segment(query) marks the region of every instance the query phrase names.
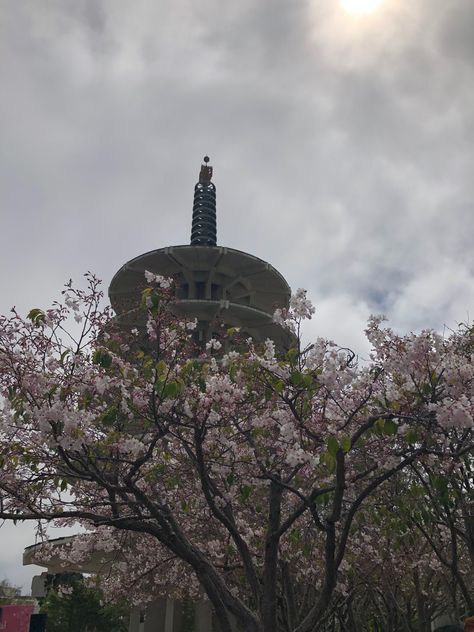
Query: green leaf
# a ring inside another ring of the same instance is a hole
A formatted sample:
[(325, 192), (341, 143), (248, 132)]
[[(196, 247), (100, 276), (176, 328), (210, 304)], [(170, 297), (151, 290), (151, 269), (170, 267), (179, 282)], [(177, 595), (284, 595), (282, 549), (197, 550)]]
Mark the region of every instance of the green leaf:
[(236, 551), (235, 547), (231, 544), (228, 544), (225, 546), (225, 550), (228, 555), (233, 555), (237, 552)]
[(343, 448), (344, 453), (348, 453), (351, 447), (351, 441), (349, 436), (344, 436), (342, 439), (341, 444), (342, 450)]
[(339, 448), (339, 444), (336, 438), (337, 437), (335, 437), (331, 435), (328, 439), (327, 442), (328, 451), (331, 456), (335, 457)]
[(63, 365), (65, 360), (70, 353), (70, 351), (71, 350), (67, 349), (65, 351), (61, 353), (60, 358), (60, 364)]
[(160, 463), (155, 466), (154, 466), (153, 470), (157, 476), (162, 476), (165, 472), (166, 468), (165, 464), (161, 463)]
[(290, 380), (293, 386), (298, 387), (303, 385), (304, 384), (304, 380), (303, 375), (302, 373), (298, 371), (294, 371), (290, 376)]
[(381, 418), (380, 418), (375, 421), (374, 426), (374, 431), (378, 436), (382, 436), (384, 433), (385, 420)]
[(147, 300), (151, 295), (153, 291), (153, 289), (149, 287), (146, 287), (142, 292), (141, 299), (142, 297), (142, 307), (146, 308), (147, 306)]
[(238, 371), (237, 366), (233, 363), (229, 366), (228, 370), (229, 372), (229, 376), (232, 382), (235, 383), (238, 373)]
[(448, 485), (447, 481), (444, 477), (435, 475), (434, 474), (431, 478), (433, 487), (439, 492), (443, 492), (447, 489)]
[(397, 433), (397, 424), (392, 420), (385, 420), (385, 421), (383, 429), (384, 434), (389, 435), (396, 435)]
[[(319, 505), (326, 506), (328, 503), (330, 498), (330, 494), (329, 493), (325, 493), (320, 495), (316, 498), (316, 504)], [(331, 455), (322, 455), (327, 457)], [(334, 462), (335, 464), (335, 460), (333, 458)]]
[(313, 376), (307, 373), (303, 375), (303, 384), (305, 388), (310, 388), (312, 385), (313, 387), (314, 381)]
[(27, 318), (32, 321), (35, 326), (39, 326), (40, 324), (45, 322), (45, 314), (41, 309), (35, 308), (28, 313)]
[(278, 380), (274, 385), (274, 389), (280, 394), (282, 393), (285, 387), (285, 382), (282, 380)]
[(167, 367), (166, 363), (162, 360), (160, 360), (156, 365), (156, 372), (158, 377), (161, 378), (165, 377), (167, 373)]
[(226, 478), (226, 481), (229, 486), (230, 486), (234, 483), (235, 477), (234, 473), (232, 471), (231, 474), (230, 472)]
[(425, 396), (430, 396), (432, 391), (432, 388), (430, 383), (424, 383), (421, 388), (422, 392)]
[(321, 461), (328, 469), (330, 473), (334, 473), (334, 472), (336, 468), (336, 457), (328, 452), (326, 452), (321, 455)]
[(152, 311), (156, 311), (159, 305), (160, 301), (160, 296), (152, 287), (146, 287), (142, 292), (142, 308), (147, 309)]
[(178, 396), (182, 389), (181, 383), (175, 380), (166, 382), (161, 390), (160, 395), (163, 399), (170, 398), (174, 398)]
[(252, 487), (248, 485), (243, 485), (241, 488), (241, 497), (243, 501), (247, 501), (248, 500), (250, 496), (252, 491)]
[(257, 438), (261, 436), (264, 436), (264, 428), (263, 428), (260, 426), (256, 426), (254, 427), (253, 427), (250, 434), (251, 434), (252, 438)]
[(116, 403), (114, 403), (101, 415), (100, 420), (104, 425), (111, 425), (115, 423), (117, 416), (118, 411), (118, 407)]
[(143, 372), (143, 376), (148, 380), (152, 379), (153, 377), (153, 372), (154, 364), (152, 359), (148, 357), (145, 357), (143, 361), (142, 370)]
[(286, 357), (292, 364), (295, 361), (299, 354), (298, 349), (294, 347), (293, 347), (287, 352)]
[(111, 367), (113, 361), (112, 356), (102, 349), (97, 349), (94, 353), (92, 357), (93, 363), (107, 369)]

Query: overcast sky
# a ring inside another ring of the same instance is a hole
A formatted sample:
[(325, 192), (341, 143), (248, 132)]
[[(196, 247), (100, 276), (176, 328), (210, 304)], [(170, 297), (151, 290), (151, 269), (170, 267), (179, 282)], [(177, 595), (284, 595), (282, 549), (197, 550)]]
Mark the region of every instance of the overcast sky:
[[(234, 2), (207, 0), (2, 0), (0, 7), (0, 209), (1, 313), (16, 305), (23, 313), (32, 307), (47, 307), (70, 277), (78, 281), (87, 269), (95, 272), (107, 283), (126, 260), (155, 248), (189, 242), (193, 191), (203, 154), (210, 154), (218, 198), (218, 243), (258, 255), (283, 273), (293, 288), (306, 287), (318, 310), (307, 334), (326, 336), (367, 355), (363, 331), (369, 313), (386, 313), (392, 326), (402, 331), (454, 326), (474, 315), (474, 266), (472, 242), (474, 233), (474, 2), (470, 0), (384, 0), (376, 12), (363, 16), (349, 15), (336, 0), (241, 0)], [(0, 530), (0, 575), (28, 587), (32, 568), (21, 569), (22, 547), (33, 541), (31, 528), (11, 527)]]

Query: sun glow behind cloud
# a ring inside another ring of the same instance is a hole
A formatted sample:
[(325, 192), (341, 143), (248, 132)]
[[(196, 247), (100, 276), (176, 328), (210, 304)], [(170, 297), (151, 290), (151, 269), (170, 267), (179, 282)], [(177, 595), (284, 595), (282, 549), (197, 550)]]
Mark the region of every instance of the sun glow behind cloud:
[(375, 11), (381, 4), (384, 0), (340, 0), (342, 6), (347, 12), (355, 15), (358, 14), (369, 14)]

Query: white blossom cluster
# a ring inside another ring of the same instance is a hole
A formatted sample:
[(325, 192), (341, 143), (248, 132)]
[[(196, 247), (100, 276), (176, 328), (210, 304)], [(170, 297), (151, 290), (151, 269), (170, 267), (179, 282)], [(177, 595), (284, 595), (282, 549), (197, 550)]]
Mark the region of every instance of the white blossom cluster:
[(163, 289), (169, 289), (173, 283), (173, 278), (165, 277), (161, 275), (153, 273), (147, 270), (144, 274), (147, 282), (152, 283), (159, 287)]

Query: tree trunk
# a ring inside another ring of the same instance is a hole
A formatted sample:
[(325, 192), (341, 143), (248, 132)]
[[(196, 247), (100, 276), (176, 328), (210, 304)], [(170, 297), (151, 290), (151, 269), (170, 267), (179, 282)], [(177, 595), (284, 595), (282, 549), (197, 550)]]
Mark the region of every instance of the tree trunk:
[(416, 568), (413, 575), (414, 579), (417, 613), (418, 624), (418, 628), (419, 632), (431, 632), (431, 623), (430, 618), (427, 614), (426, 603), (426, 598), (423, 596), (419, 580), (419, 573)]
[(279, 539), (277, 532), (280, 525), (282, 490), (282, 486), (272, 480), (270, 484), (269, 498), (268, 526), (265, 547), (265, 553), (263, 579), (262, 613), (263, 627), (263, 632), (276, 632), (277, 628), (277, 591), (278, 569), (278, 553)]

